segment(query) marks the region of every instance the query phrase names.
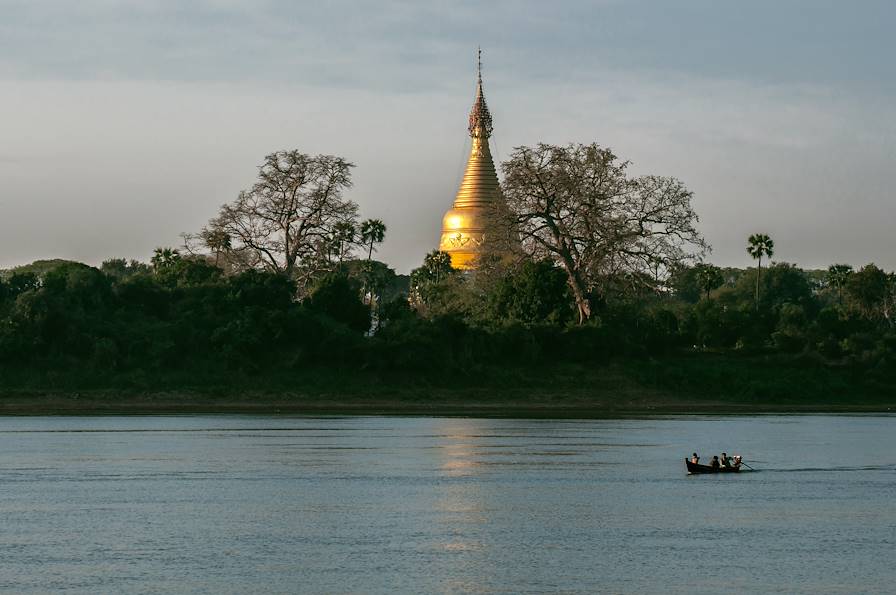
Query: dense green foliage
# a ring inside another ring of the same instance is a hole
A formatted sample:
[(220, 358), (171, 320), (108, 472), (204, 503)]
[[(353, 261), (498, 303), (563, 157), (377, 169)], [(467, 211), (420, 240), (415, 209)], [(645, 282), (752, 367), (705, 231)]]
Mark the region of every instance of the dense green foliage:
[(320, 278), (307, 295), (298, 300), (295, 284), (283, 275), (251, 270), (229, 276), (206, 260), (168, 255), (149, 265), (110, 259), (99, 269), (63, 260), (36, 273), (26, 268), (0, 277), (0, 371), (3, 388), (120, 388), (149, 389), (241, 385), (300, 389), (309, 377), (362, 377), (393, 384), (461, 385), (495, 379), (530, 378), (534, 369), (547, 381), (570, 373), (569, 365), (585, 371), (620, 364), (643, 384), (696, 393), (720, 390), (750, 398), (832, 393), (890, 394), (896, 386), (896, 332), (893, 328), (894, 278), (870, 264), (836, 283), (781, 262), (762, 271), (759, 309), (755, 305), (756, 270), (678, 269), (668, 289), (634, 295), (621, 285), (616, 293), (604, 296), (588, 325), (574, 325), (574, 304), (563, 273), (546, 260), (464, 275), (450, 269), (434, 255), (412, 277), (418, 295), (411, 303), (393, 288), (401, 281), (382, 263), (382, 285), (392, 287), (378, 302), (368, 303), (371, 265), (355, 260)]

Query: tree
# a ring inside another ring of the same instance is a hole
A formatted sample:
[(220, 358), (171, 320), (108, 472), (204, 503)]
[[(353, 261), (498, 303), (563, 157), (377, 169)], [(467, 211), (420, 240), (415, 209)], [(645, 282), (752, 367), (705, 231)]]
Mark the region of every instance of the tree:
[(172, 266), (164, 270), (161, 280), (169, 284), (183, 286), (200, 285), (206, 283), (214, 282), (221, 277), (222, 271), (219, 267), (207, 261), (207, 259), (200, 257), (188, 257), (181, 258)]
[(133, 259), (128, 261), (123, 258), (112, 258), (102, 262), (100, 270), (108, 276), (118, 280), (142, 273), (147, 273), (152, 269), (147, 265), (139, 261)]
[(853, 271), (853, 267), (851, 265), (843, 264), (833, 264), (828, 268), (827, 279), (829, 284), (837, 288), (838, 304), (842, 306), (842, 297), (843, 289)]
[(769, 257), (773, 256), (774, 246), (773, 240), (767, 234), (752, 234), (748, 239), (748, 244), (747, 251), (753, 258), (757, 260), (757, 270), (755, 300), (757, 311), (759, 307), (760, 289), (761, 267), (762, 257), (765, 256)]
[(410, 278), (410, 296), (412, 300), (426, 303), (439, 285), (454, 275), (458, 271), (452, 268), (450, 254), (436, 250), (431, 252), (426, 255), (422, 266), (412, 271)]
[(487, 296), (489, 318), (495, 321), (509, 321), (527, 324), (543, 324), (548, 323), (560, 325), (565, 324), (573, 313), (571, 307), (572, 302), (565, 273), (549, 260), (544, 260), (539, 262), (525, 261), (514, 271), (502, 276), (496, 283)]
[(422, 272), (426, 279), (433, 281), (438, 283), (457, 271), (452, 268), (450, 255), (446, 252), (438, 251), (432, 251), (425, 256), (422, 269), (416, 269)]
[(159, 247), (154, 250), (153, 255), (150, 260), (153, 269), (158, 272), (172, 267), (180, 260), (181, 256), (179, 250), (168, 247)]
[(675, 296), (679, 299), (688, 303), (697, 303), (701, 299), (703, 291), (701, 288), (697, 274), (697, 267), (683, 266), (676, 266), (672, 269), (666, 283), (669, 288), (673, 290)]
[(372, 304), (380, 301), (381, 295), (394, 280), (396, 277), (394, 270), (389, 267), (383, 262), (370, 260), (352, 262), (357, 268), (354, 275), (361, 279), (362, 287), (362, 292), (366, 299)]
[(260, 168), (257, 182), (248, 190), (242, 191), (234, 202), (222, 206), (218, 215), (198, 234), (209, 249), (217, 249), (207, 241), (213, 237), (229, 237), (231, 257), (245, 268), (260, 268), (281, 274), (305, 284), (314, 274), (330, 268), (328, 256), (329, 244), (339, 224), (353, 224), (357, 216), (357, 204), (343, 197), (343, 192), (352, 186), (350, 172), (353, 164), (340, 157), (325, 155), (312, 156), (293, 150), (273, 153), (267, 156)]
[(231, 249), (231, 240), (229, 234), (222, 229), (210, 229), (206, 228), (201, 233), (202, 242), (215, 253), (215, 266), (220, 266), (220, 255), (225, 252)]
[(371, 260), (375, 245), (383, 242), (385, 237), (386, 227), (384, 223), (378, 219), (368, 219), (362, 222), (360, 229), (361, 238), (364, 245), (368, 247), (368, 260)]
[(580, 324), (592, 316), (591, 296), (602, 293), (607, 286), (621, 277), (637, 283), (668, 275), (672, 268), (705, 253), (707, 245), (696, 229), (697, 216), (690, 205), (691, 193), (678, 179), (658, 176), (627, 177), (628, 162), (621, 162), (611, 151), (596, 144), (559, 146), (540, 144), (534, 147), (517, 147), (502, 167), (504, 178), (502, 189), (506, 202), (507, 215), (497, 225), (502, 235), (518, 235), (522, 251), (534, 260), (549, 258), (564, 270), (576, 304)]
[(707, 299), (709, 300), (710, 292), (723, 284), (724, 278), (720, 268), (710, 264), (700, 263), (694, 267), (698, 284)]
[(896, 275), (887, 273), (872, 263), (851, 274), (845, 287), (851, 303), (854, 308), (867, 318), (872, 319), (880, 317), (886, 320), (891, 326), (895, 323), (892, 318), (894, 306), (896, 302)]
[(359, 296), (360, 292), (357, 282), (349, 278), (344, 273), (331, 273), (321, 279), (304, 303), (311, 310), (325, 315), (332, 319), (342, 323), (359, 333), (369, 330), (370, 324), (370, 309), (362, 303)]
[(762, 282), (761, 295), (762, 303), (771, 308), (777, 308), (786, 303), (797, 304), (814, 311), (817, 306), (810, 281), (805, 271), (790, 263), (780, 262), (767, 268)]
[(371, 331), (375, 332), (379, 328), (380, 314), (380, 306), (383, 300), (383, 295), (396, 280), (395, 271), (382, 262), (373, 260), (355, 260), (347, 263), (343, 270), (351, 278), (360, 280), (362, 301), (370, 308), (370, 317), (372, 322)]
[(353, 222), (346, 221), (342, 221), (335, 224), (333, 228), (331, 243), (333, 247), (340, 265), (342, 264), (345, 258), (351, 250), (352, 245), (355, 241), (357, 232), (356, 228)]
[(9, 297), (15, 297), (27, 291), (39, 289), (41, 282), (40, 278), (33, 272), (15, 272), (6, 280), (6, 292)]

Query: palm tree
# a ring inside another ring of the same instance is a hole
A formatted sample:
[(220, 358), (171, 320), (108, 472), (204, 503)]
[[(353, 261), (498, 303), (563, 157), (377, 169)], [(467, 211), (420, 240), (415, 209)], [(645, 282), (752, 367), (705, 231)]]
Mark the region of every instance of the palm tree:
[(365, 246), (368, 246), (368, 260), (371, 260), (375, 244), (383, 243), (387, 226), (379, 219), (369, 219), (362, 222), (360, 230), (362, 242)]
[(759, 306), (760, 288), (761, 266), (762, 257), (766, 256), (770, 258), (774, 252), (774, 242), (767, 234), (752, 234), (748, 239), (747, 251), (752, 257), (758, 261), (757, 268), (756, 293), (756, 309), (758, 310)]
[(160, 247), (155, 249), (151, 261), (152, 266), (156, 270), (166, 269), (174, 265), (180, 258), (179, 250), (168, 247), (162, 248)]
[(842, 291), (853, 271), (853, 267), (851, 265), (843, 264), (834, 264), (829, 267), (827, 274), (827, 278), (829, 283), (837, 288), (838, 294), (838, 304), (842, 307)]

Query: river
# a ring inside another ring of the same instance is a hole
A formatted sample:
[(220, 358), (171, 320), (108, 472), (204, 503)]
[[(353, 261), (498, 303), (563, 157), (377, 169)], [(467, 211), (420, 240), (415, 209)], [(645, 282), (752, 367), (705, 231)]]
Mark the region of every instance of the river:
[[(0, 591), (16, 593), (72, 592), (77, 593), (712, 593), (735, 592), (796, 593), (894, 592), (896, 573), (896, 416), (803, 416), (705, 417), (696, 416), (605, 420), (557, 420), (402, 417), (133, 416), (109, 417), (0, 417)], [(757, 472), (708, 476), (686, 476), (683, 458), (696, 450), (705, 461), (720, 450), (740, 454)]]

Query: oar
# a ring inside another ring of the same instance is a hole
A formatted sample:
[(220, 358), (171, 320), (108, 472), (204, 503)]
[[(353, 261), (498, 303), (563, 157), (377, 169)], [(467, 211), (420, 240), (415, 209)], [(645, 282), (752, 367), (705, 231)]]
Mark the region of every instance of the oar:
[(741, 463), (743, 465), (749, 469), (753, 471), (755, 471), (755, 469), (750, 466), (742, 460)]

